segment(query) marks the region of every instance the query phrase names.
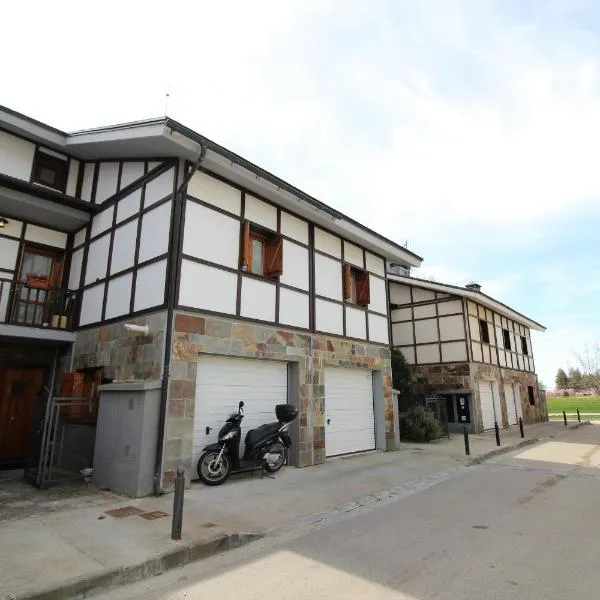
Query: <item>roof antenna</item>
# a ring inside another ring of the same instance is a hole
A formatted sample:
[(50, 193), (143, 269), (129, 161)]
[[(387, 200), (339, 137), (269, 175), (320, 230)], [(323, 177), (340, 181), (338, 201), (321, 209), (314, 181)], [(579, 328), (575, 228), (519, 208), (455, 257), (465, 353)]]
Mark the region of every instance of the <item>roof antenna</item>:
[(168, 106), (170, 95), (168, 89), (165, 95), (165, 109), (164, 113), (165, 119), (167, 116)]

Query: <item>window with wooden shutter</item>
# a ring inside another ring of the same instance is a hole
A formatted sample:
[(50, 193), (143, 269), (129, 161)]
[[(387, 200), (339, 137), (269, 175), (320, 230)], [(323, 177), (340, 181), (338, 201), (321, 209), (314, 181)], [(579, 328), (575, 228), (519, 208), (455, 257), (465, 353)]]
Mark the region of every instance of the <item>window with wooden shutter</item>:
[(282, 275), (283, 271), (283, 239), (278, 235), (247, 222), (243, 226), (242, 253), (241, 267), (243, 271), (269, 278), (276, 278)]
[(278, 236), (274, 236), (267, 240), (264, 251), (264, 276), (271, 278), (278, 277), (283, 274), (283, 239)]
[(352, 276), (352, 269), (350, 265), (347, 264), (343, 266), (343, 292), (344, 300), (350, 301), (352, 297), (352, 283), (353, 285)]
[(370, 302), (370, 281), (368, 272), (354, 267), (346, 263), (343, 267), (343, 290), (344, 300), (349, 303), (358, 305), (366, 308)]
[(251, 239), (250, 232), (250, 224), (247, 222), (245, 222), (243, 227), (242, 242), (242, 270), (246, 272), (250, 270), (251, 259), (252, 255)]

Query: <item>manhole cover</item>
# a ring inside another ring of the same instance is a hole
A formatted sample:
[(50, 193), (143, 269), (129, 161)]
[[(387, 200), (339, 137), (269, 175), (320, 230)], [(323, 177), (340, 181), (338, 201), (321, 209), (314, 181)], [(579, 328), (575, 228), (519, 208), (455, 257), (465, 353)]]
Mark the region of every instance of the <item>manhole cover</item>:
[(137, 507), (131, 506), (127, 506), (121, 508), (105, 511), (105, 514), (116, 518), (120, 518), (130, 516), (139, 515), (145, 512)]
[(162, 511), (156, 511), (146, 512), (138, 515), (140, 516), (140, 517), (147, 520), (153, 520), (161, 518), (168, 516), (168, 514)]

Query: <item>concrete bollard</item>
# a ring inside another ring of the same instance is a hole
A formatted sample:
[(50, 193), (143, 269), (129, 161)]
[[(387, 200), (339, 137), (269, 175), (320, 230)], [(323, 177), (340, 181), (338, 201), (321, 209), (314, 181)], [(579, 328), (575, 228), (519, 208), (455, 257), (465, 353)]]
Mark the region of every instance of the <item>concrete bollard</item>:
[(470, 456), (469, 436), (467, 427), (465, 426), (463, 429), (464, 439), (465, 451), (466, 456)]
[(578, 408), (576, 409), (577, 411), (577, 416), (578, 422), (581, 422), (580, 412)]
[(522, 417), (519, 417), (519, 422), (520, 434), (521, 438), (525, 438), (524, 431), (523, 421)]
[(499, 426), (497, 422), (495, 422), (495, 433), (497, 447), (501, 445), (500, 438)]
[(563, 410), (563, 417), (565, 428), (567, 425), (567, 420), (566, 411)]
[(184, 503), (185, 477), (185, 472), (183, 467), (178, 467), (175, 482), (173, 506), (171, 539), (180, 541), (182, 534), (183, 507)]

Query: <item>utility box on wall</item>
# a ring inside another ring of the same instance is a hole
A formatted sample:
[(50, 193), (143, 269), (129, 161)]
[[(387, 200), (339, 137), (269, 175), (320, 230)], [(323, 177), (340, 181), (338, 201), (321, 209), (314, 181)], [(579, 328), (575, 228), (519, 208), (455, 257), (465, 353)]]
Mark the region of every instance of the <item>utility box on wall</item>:
[(133, 497), (142, 497), (152, 493), (155, 470), (156, 447), (158, 435), (161, 387), (161, 381), (142, 381), (127, 383), (114, 383), (101, 385), (93, 469), (93, 483), (99, 487)]

